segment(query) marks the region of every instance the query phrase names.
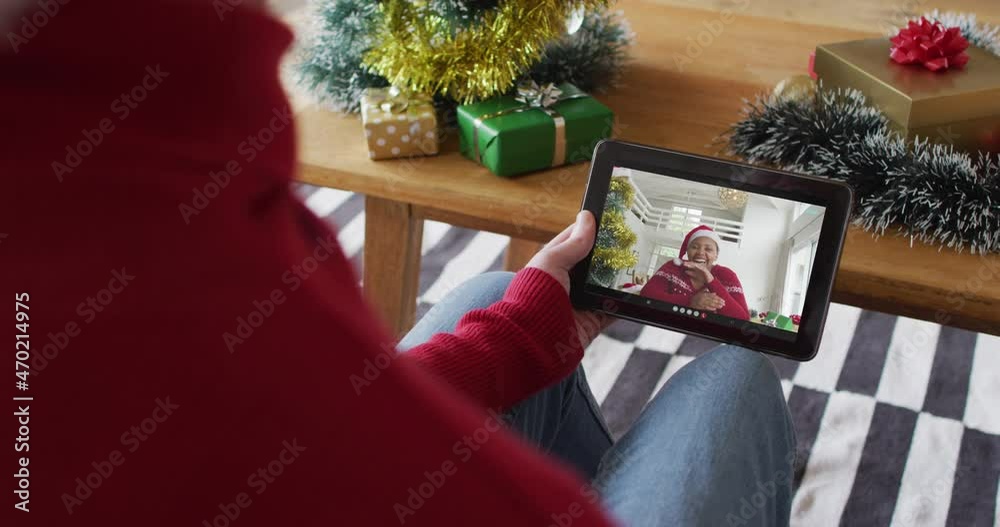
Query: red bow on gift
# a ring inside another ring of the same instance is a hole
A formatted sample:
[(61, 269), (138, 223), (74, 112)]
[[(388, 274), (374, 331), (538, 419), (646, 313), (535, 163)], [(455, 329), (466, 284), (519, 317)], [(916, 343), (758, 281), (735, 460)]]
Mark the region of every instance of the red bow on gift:
[(909, 64), (920, 63), (930, 71), (943, 71), (951, 67), (962, 68), (970, 58), (965, 52), (969, 45), (968, 41), (962, 36), (958, 27), (945, 28), (938, 22), (931, 22), (922, 16), (920, 21), (910, 21), (907, 27), (900, 30), (897, 36), (891, 38), (891, 59), (900, 64)]

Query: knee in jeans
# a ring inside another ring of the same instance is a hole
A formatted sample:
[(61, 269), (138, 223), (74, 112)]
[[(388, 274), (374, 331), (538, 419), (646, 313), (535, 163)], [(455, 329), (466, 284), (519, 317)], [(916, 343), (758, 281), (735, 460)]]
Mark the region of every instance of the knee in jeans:
[(754, 371), (762, 367), (774, 370), (769, 360), (762, 353), (738, 346), (730, 344), (726, 344), (718, 347), (713, 353), (719, 354), (721, 358), (734, 367), (743, 369), (747, 371)]
[(720, 385), (724, 385), (737, 393), (742, 392), (743, 387), (766, 385), (780, 386), (780, 380), (772, 363), (761, 353), (734, 345), (723, 345), (713, 350), (703, 358), (709, 363), (702, 366), (705, 370), (701, 377), (700, 381)]
[(577, 384), (581, 381), (581, 377), (583, 369), (583, 365), (579, 365), (568, 375), (560, 381), (560, 384), (564, 386), (567, 392), (576, 388)]

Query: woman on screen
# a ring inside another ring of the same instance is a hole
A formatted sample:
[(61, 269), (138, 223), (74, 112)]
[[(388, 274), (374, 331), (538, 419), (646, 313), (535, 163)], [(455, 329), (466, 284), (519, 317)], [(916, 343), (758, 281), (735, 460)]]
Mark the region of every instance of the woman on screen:
[(740, 280), (733, 270), (717, 264), (721, 239), (709, 226), (701, 225), (689, 231), (681, 244), (682, 254), (686, 259), (677, 258), (664, 263), (650, 279), (640, 292), (642, 296), (743, 320), (749, 320), (749, 312)]

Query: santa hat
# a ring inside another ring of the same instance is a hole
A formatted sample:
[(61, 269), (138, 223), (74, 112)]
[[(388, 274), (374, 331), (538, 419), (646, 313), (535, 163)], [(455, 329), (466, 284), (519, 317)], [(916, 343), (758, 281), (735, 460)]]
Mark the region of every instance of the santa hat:
[[(715, 231), (706, 225), (699, 225), (687, 233), (687, 234), (684, 238), (680, 248), (680, 255), (685, 257), (688, 248), (695, 239), (705, 237), (709, 238), (715, 241), (717, 248), (721, 248), (721, 239)], [(680, 265), (682, 259), (677, 257), (674, 261), (675, 264)]]

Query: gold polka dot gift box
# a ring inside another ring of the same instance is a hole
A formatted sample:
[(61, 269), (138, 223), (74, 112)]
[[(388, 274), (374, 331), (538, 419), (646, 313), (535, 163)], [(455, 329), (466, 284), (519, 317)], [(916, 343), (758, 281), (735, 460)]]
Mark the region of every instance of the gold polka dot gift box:
[(367, 88), (362, 95), (361, 110), (363, 126), (365, 132), (370, 158), (374, 160), (438, 154), (437, 124), (435, 110), (429, 95), (408, 93), (395, 87), (390, 88)]

